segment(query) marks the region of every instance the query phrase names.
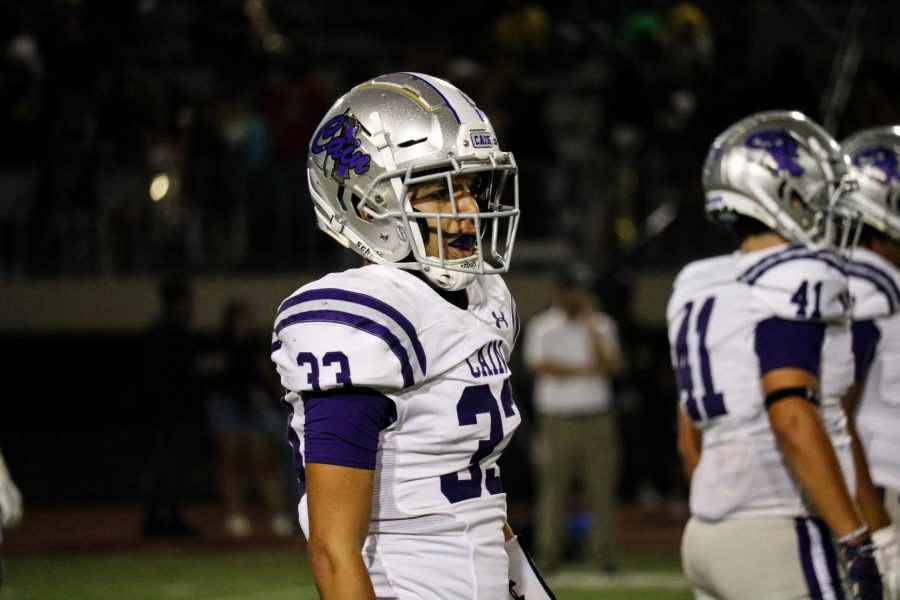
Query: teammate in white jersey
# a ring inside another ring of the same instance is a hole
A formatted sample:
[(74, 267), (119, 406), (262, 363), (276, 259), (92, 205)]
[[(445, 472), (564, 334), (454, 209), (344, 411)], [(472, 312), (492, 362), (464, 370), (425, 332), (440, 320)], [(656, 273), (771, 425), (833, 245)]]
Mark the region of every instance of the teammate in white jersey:
[(519, 216), (516, 164), (511, 154), (500, 149), (489, 120), (466, 95), (446, 81), (416, 73), (394, 73), (363, 82), (341, 97), (328, 112), (311, 141), (307, 169), (309, 186), (320, 228), (367, 260), (365, 266), (326, 276), (295, 291), (278, 309), (271, 351), (292, 409), (290, 437), (303, 489), (299, 510), (317, 585), (322, 598), (464, 599), (552, 598), (506, 524), (506, 502), (497, 461), (521, 420), (512, 393), (508, 360), (520, 328), (515, 304), (500, 274), (508, 269)]
[(853, 463), (840, 398), (851, 381), (849, 326), (846, 320), (848, 298), (843, 259), (827, 247), (813, 243), (833, 236), (830, 217), (846, 167), (836, 143), (822, 128), (797, 112), (772, 111), (751, 115), (728, 128), (712, 144), (703, 171), (707, 216), (735, 232), (740, 248), (734, 253), (690, 263), (677, 277), (667, 311), (669, 338), (680, 398), (679, 447), (691, 486), (691, 516), (682, 538), (682, 563), (698, 599), (844, 598), (838, 558), (831, 536), (835, 536), (856, 598), (881, 598), (881, 585), (868, 532), (852, 500)]
[(900, 599), (900, 548), (897, 525), (900, 520), (900, 126), (871, 128), (853, 134), (840, 144), (850, 160), (850, 171), (858, 187), (848, 195), (849, 204), (862, 216), (863, 228), (858, 247), (854, 250), (848, 269), (850, 293), (853, 300), (853, 326), (854, 384), (845, 397), (847, 410), (865, 449), (857, 448), (857, 467), (862, 479), (870, 474), (879, 494), (864, 480), (857, 487), (857, 499), (864, 516), (872, 528), (878, 562), (885, 584), (885, 597)]

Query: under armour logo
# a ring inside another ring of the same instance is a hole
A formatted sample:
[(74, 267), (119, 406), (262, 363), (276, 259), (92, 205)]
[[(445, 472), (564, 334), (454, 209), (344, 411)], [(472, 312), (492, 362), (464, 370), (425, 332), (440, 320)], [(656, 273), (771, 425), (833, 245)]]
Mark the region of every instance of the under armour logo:
[(503, 311), (500, 311), (499, 317), (495, 311), (492, 311), (491, 313), (496, 322), (496, 326), (501, 329), (501, 322), (503, 327), (509, 328), (509, 324), (505, 316)]

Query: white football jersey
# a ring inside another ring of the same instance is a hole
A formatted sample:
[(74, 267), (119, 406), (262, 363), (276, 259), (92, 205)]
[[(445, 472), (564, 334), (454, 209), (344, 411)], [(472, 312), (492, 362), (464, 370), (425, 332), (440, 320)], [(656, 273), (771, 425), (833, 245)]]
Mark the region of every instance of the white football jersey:
[(478, 276), (467, 289), (469, 304), (467, 311), (451, 305), (415, 275), (389, 266), (371, 265), (327, 276), (301, 288), (282, 303), (276, 319), (272, 354), (293, 409), (292, 423), (295, 460), (305, 456), (303, 392), (352, 386), (373, 388), (394, 401), (397, 420), (380, 433), (371, 522), (364, 555), (379, 597), (503, 599), (508, 593), (507, 564), (502, 527), (507, 512), (497, 461), (521, 420), (513, 399), (508, 362), (519, 328), (517, 312), (506, 284), (499, 275)]
[(900, 490), (900, 270), (875, 253), (863, 248), (857, 248), (854, 252), (848, 270), (854, 321), (871, 321), (877, 330), (877, 343), (872, 364), (865, 380), (863, 393), (856, 415), (857, 431), (866, 450), (873, 482), (877, 485)]
[(827, 324), (820, 360), (820, 414), (838, 454), (844, 474), (852, 486), (853, 471), (845, 420), (839, 399), (852, 381), (852, 369), (847, 358), (850, 352), (847, 283), (841, 260), (829, 251), (792, 244), (746, 253), (738, 252), (691, 263), (677, 276), (667, 310), (668, 336), (679, 389), (680, 408), (704, 434), (701, 457), (691, 483), (690, 501), (692, 514), (710, 520), (757, 515), (804, 516), (809, 510), (780, 452), (768, 420), (761, 382), (761, 367), (755, 348), (755, 330), (760, 323), (774, 317), (789, 320), (823, 321)]

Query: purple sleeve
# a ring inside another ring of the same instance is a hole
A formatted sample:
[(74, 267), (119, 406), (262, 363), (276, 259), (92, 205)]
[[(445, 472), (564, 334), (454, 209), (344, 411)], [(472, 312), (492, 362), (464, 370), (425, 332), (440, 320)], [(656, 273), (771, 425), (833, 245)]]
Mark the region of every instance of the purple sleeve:
[(385, 396), (369, 388), (342, 388), (328, 391), (303, 393), (305, 419), (304, 432), (306, 463), (321, 463), (375, 470), (379, 433), (396, 419), (396, 410), (393, 402)]
[(825, 333), (825, 324), (821, 322), (788, 320), (779, 318), (770, 318), (757, 324), (755, 335), (755, 350), (759, 360), (761, 374), (763, 375), (772, 370), (780, 368), (799, 368), (819, 376), (821, 352)]
[(865, 321), (854, 321), (852, 324), (852, 348), (854, 360), (854, 382), (859, 383), (864, 382), (874, 359), (877, 345), (880, 339), (880, 331), (873, 321), (867, 320)]

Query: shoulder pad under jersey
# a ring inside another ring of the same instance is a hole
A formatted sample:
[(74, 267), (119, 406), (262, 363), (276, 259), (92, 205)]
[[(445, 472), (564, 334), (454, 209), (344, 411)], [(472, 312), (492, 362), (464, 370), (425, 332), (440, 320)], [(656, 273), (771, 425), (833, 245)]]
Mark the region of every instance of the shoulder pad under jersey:
[(761, 319), (770, 316), (794, 320), (807, 320), (829, 322), (841, 321), (848, 317), (849, 305), (848, 285), (845, 269), (845, 261), (832, 251), (798, 244), (790, 244), (774, 252), (768, 253), (761, 257), (755, 252), (744, 255), (745, 263), (737, 280), (751, 286), (751, 309), (758, 313)]
[(733, 282), (737, 253), (728, 254), (694, 261), (683, 267), (674, 280), (672, 293), (669, 299), (667, 307), (667, 319), (670, 323), (676, 316), (676, 313), (682, 309), (686, 298), (705, 291), (724, 283)]
[(877, 254), (864, 248), (858, 248), (854, 252), (847, 268), (851, 296), (853, 300), (853, 319), (858, 320), (866, 320), (882, 318), (900, 311), (900, 271)]
[(423, 378), (427, 368), (425, 352), (417, 333), (415, 318), (415, 290), (397, 286), (395, 281), (378, 276), (379, 269), (373, 266), (332, 274), (301, 288), (285, 300), (278, 309), (273, 335), (272, 355), (285, 387), (293, 391), (337, 388), (343, 386), (363, 386), (386, 390), (410, 387)]

